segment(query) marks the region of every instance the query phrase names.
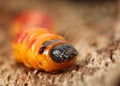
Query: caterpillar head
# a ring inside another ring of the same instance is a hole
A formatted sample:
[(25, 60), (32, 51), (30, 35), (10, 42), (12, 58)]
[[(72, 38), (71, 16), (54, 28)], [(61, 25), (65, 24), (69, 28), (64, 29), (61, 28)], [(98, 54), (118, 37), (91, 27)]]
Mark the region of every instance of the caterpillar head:
[(65, 70), (66, 69), (70, 67), (75, 64), (76, 60), (76, 57), (78, 54), (77, 50), (71, 45), (68, 43), (64, 41), (58, 39), (55, 39), (51, 40), (44, 42), (42, 46), (39, 51), (39, 54), (47, 57), (43, 57), (44, 61), (42, 61), (43, 63), (43, 67), (45, 71), (52, 72), (56, 73), (56, 72)]
[(51, 58), (54, 62), (61, 63), (67, 61), (69, 61), (76, 57), (78, 54), (77, 50), (71, 45), (69, 44), (62, 44), (58, 45), (52, 48), (50, 54)]

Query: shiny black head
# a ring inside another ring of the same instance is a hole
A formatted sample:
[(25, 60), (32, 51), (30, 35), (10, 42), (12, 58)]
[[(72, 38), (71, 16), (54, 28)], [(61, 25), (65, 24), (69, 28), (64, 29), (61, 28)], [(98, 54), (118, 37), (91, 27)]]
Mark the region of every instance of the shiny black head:
[(70, 61), (71, 60), (78, 55), (78, 52), (77, 51), (72, 45), (68, 44), (61, 44), (59, 45), (58, 45), (52, 48), (50, 52), (51, 59), (55, 62), (60, 63), (67, 61)]

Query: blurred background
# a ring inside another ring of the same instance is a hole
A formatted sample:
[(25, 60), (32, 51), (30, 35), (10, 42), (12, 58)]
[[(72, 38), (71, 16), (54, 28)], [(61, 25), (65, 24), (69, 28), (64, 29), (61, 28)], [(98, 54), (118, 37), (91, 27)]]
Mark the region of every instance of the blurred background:
[[(55, 27), (58, 32), (59, 33), (66, 36), (70, 35), (71, 36), (69, 40), (77, 39), (78, 35), (80, 38), (81, 36), (84, 37), (84, 36), (91, 37), (91, 33), (93, 36), (93, 32), (95, 36), (97, 34), (105, 35), (110, 33), (114, 27), (114, 25), (117, 21), (118, 15), (119, 14), (118, 7), (119, 5), (118, 0), (79, 0), (33, 0), (24, 0), (18, 1), (14, 0), (8, 1), (10, 0), (2, 0), (0, 4), (0, 25), (1, 29), (7, 29), (7, 31), (10, 27), (9, 26), (17, 14), (18, 14), (23, 11), (33, 10), (36, 9), (41, 11), (42, 12), (46, 13), (51, 16), (55, 23)], [(90, 40), (92, 39), (90, 38), (89, 38)], [(98, 34), (97, 32), (98, 30)], [(75, 33), (75, 37), (74, 36)], [(73, 36), (74, 38), (72, 38)]]

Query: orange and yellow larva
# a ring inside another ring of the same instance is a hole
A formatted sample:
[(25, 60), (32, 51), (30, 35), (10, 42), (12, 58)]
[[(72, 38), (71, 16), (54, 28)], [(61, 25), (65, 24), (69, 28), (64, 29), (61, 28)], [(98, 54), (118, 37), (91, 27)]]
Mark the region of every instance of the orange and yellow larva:
[(77, 50), (68, 42), (66, 41), (65, 40), (62, 36), (58, 35), (52, 33), (53, 24), (51, 19), (47, 16), (39, 12), (35, 11), (30, 11), (32, 12), (26, 12), (22, 14), (16, 18), (12, 25), (13, 30), (12, 35), (15, 36), (12, 43), (14, 57), (18, 62), (22, 62), (25, 66), (36, 69), (42, 70), (53, 73), (54, 72), (56, 72), (67, 69), (68, 68), (75, 64), (76, 60), (76, 57), (78, 54)]

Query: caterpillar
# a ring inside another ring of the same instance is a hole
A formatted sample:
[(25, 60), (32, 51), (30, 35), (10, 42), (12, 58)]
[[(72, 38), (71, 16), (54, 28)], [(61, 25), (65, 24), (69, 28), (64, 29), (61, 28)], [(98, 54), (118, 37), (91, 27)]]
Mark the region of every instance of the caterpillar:
[(32, 68), (40, 70), (44, 70), (44, 71), (52, 73), (56, 73), (60, 71), (65, 70), (72, 66), (76, 63), (76, 58), (78, 54), (78, 51), (68, 42), (61, 36), (56, 34), (52, 33), (53, 23), (51, 18), (47, 15), (41, 13), (37, 11), (32, 11), (28, 12), (25, 12), (21, 14), (13, 21), (12, 26), (12, 32), (11, 32), (14, 37), (13, 40), (12, 45), (14, 58), (15, 58), (17, 62), (21, 62), (22, 63), (26, 66)]

